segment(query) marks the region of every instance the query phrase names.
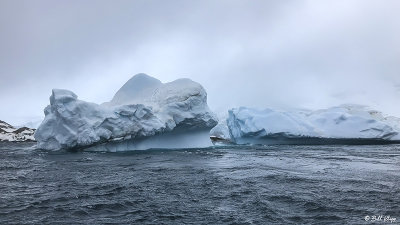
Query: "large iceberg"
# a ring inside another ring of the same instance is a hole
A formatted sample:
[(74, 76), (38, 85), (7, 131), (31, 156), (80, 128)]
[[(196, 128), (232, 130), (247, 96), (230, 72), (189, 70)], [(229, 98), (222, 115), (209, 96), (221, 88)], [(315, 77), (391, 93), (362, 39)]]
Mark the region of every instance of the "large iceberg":
[(93, 148), (110, 151), (133, 149), (162, 148), (167, 147), (173, 148), (184, 147), (203, 147), (212, 145), (209, 138), (209, 130), (217, 124), (216, 116), (209, 110), (207, 103), (207, 93), (201, 85), (189, 79), (179, 79), (172, 82), (163, 84), (158, 80), (145, 74), (138, 74), (131, 78), (115, 95), (112, 100), (101, 105), (83, 101), (78, 99), (76, 94), (68, 90), (54, 89), (50, 98), (50, 105), (44, 109), (45, 118), (35, 133), (35, 138), (37, 142), (37, 148), (51, 150), (64, 149)]
[(210, 138), (216, 143), (251, 144), (332, 144), (338, 143), (349, 144), (360, 144), (389, 143), (400, 142), (400, 118), (386, 116), (379, 112), (364, 106), (354, 105), (343, 105), (322, 110), (312, 111), (303, 110), (283, 111), (270, 109), (260, 110), (245, 107), (235, 108), (230, 110), (226, 119), (220, 120), (219, 124), (210, 131)]

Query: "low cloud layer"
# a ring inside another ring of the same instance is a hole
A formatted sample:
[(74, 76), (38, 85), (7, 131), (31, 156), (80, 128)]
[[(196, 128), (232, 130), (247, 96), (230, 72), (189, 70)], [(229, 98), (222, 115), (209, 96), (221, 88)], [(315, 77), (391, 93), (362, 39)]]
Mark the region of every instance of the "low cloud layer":
[(81, 99), (99, 103), (110, 100), (115, 92), (134, 74), (144, 72), (166, 82), (183, 77), (187, 77), (199, 82), (208, 90), (209, 104), (215, 111), (242, 105), (258, 107), (303, 108), (321, 108), (346, 103), (353, 103), (369, 105), (390, 114), (400, 116), (400, 109), (397, 105), (400, 97), (400, 2), (395, 0), (380, 1), (364, 0), (344, 1), (198, 1), (51, 1), (17, 1), (5, 0), (0, 2), (0, 102), (1, 106), (0, 119), (16, 124), (42, 115), (42, 110), (47, 104), (52, 88), (65, 88), (74, 91)]

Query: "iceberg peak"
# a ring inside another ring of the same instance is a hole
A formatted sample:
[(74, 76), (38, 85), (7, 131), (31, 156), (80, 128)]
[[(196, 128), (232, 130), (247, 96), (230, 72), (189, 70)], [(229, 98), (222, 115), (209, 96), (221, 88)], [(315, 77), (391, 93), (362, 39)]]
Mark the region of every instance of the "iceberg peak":
[(52, 94), (50, 97), (50, 104), (54, 104), (57, 102), (65, 102), (72, 101), (77, 99), (77, 95), (71, 91), (63, 89), (54, 89), (52, 90)]
[(126, 82), (116, 93), (112, 99), (108, 104), (115, 105), (119, 105), (129, 103), (136, 99), (143, 98), (150, 94), (150, 92), (159, 86), (163, 84), (161, 81), (144, 73), (140, 73), (135, 75)]

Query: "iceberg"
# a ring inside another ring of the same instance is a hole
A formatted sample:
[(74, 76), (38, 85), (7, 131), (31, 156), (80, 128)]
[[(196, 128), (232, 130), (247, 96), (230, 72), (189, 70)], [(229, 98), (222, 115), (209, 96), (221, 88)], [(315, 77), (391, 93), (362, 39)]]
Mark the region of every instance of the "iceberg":
[(244, 107), (236, 108), (229, 110), (228, 115), (226, 119), (220, 120), (219, 124), (210, 131), (210, 137), (214, 143), (249, 144), (363, 144), (386, 143), (400, 143), (400, 119), (395, 117), (387, 116), (375, 110), (370, 109), (366, 106), (354, 105), (343, 105), (322, 110), (311, 111), (305, 110), (282, 111), (271, 109), (260, 110)]
[(167, 84), (145, 74), (137, 74), (127, 81), (109, 102), (97, 104), (79, 100), (76, 94), (69, 90), (53, 89), (49, 104), (44, 110), (45, 118), (35, 133), (35, 138), (37, 142), (37, 148), (50, 150), (67, 149), (100, 149), (106, 151), (115, 151), (157, 148), (202, 147), (212, 145), (209, 136), (209, 130), (217, 124), (216, 116), (210, 110), (207, 104), (207, 93), (201, 85), (189, 79), (179, 79)]

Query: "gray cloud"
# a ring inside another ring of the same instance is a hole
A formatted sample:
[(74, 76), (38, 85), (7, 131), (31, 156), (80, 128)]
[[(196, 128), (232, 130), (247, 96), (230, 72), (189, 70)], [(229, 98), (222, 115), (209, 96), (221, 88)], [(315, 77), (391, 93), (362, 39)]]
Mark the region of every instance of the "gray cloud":
[(199, 82), (208, 90), (210, 107), (219, 110), (241, 105), (260, 107), (296, 107), (319, 108), (345, 103), (367, 104), (391, 114), (400, 115), (400, 107), (396, 107), (400, 94), (397, 88), (400, 83), (400, 14), (400, 4), (397, 0), (377, 1), (372, 0), (366, 1), (220, 1), (68, 1), (20, 1), (2, 0), (0, 4), (0, 103), (2, 107), (0, 118), (15, 123), (33, 116), (41, 115), (52, 88), (66, 88), (74, 91), (82, 99), (100, 103), (109, 100), (120, 86), (134, 74), (144, 72), (156, 77), (165, 82), (182, 77), (187, 77)]

